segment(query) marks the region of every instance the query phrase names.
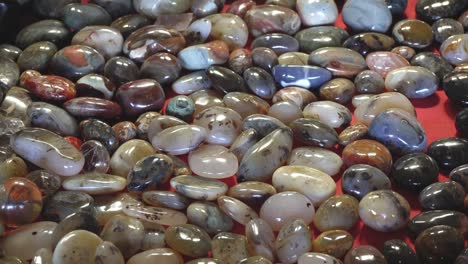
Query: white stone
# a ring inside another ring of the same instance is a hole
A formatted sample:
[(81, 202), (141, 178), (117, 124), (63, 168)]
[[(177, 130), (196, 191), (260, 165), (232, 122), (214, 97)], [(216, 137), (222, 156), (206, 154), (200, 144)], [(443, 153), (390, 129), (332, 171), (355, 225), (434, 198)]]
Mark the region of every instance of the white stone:
[(238, 167), (238, 162), (237, 157), (233, 154), (226, 148), (222, 146), (216, 145), (204, 145), (189, 153), (188, 162), (191, 170), (197, 175), (209, 178), (221, 179), (229, 177), (235, 175), (237, 171)]
[(310, 167), (321, 171), (331, 176), (338, 174), (343, 164), (341, 157), (334, 152), (327, 149), (316, 147), (300, 147), (292, 150), (291, 154), (288, 161), (288, 165), (300, 165)]
[(296, 8), (301, 18), (303, 24), (307, 26), (313, 26), (331, 24), (335, 23), (338, 16), (338, 10), (334, 0), (297, 0), (296, 4)]
[(69, 233), (62, 238), (57, 245), (54, 251), (53, 256), (53, 264), (73, 264), (94, 263), (95, 253), (97, 248), (99, 244), (103, 242), (101, 238), (93, 233), (83, 230), (76, 230)]
[(202, 127), (195, 125), (179, 125), (172, 127), (168, 128), (162, 131), (152, 138), (152, 143), (153, 147), (158, 150), (164, 151), (170, 154), (175, 155), (181, 155), (186, 154), (190, 151), (196, 148), (205, 140), (207, 133), (206, 129)]
[(65, 178), (62, 183), (62, 187), (66, 190), (75, 191), (81, 191), (93, 195), (108, 194), (117, 192), (122, 190), (126, 188), (127, 183), (126, 179), (120, 176), (113, 175), (101, 173), (87, 173)]

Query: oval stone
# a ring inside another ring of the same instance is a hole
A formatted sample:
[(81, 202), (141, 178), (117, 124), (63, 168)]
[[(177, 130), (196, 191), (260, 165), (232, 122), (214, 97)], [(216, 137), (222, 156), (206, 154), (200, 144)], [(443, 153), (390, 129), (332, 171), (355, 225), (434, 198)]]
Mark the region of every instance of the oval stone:
[(415, 242), (415, 247), (421, 262), (430, 264), (441, 263), (454, 263), (455, 260), (464, 247), (464, 236), (451, 226), (439, 225), (427, 229), (418, 236)]
[(82, 230), (76, 230), (69, 233), (64, 237), (60, 240), (55, 249), (53, 255), (53, 263), (62, 264), (69, 264), (90, 263), (94, 262), (95, 252), (98, 246), (103, 242), (101, 238), (94, 234), (88, 231)]
[(223, 196), (218, 197), (217, 201), (219, 208), (227, 215), (240, 224), (245, 225), (250, 221), (258, 218), (258, 214), (250, 207), (241, 201), (237, 199), (227, 196)]
[[(32, 260), (31, 259), (31, 264), (52, 264), (52, 255), (53, 253), (51, 249), (45, 248), (40, 248), (35, 254)], [(120, 264), (119, 262), (118, 264)]]
[(363, 138), (367, 135), (368, 129), (368, 127), (364, 124), (360, 122), (350, 125), (339, 134), (339, 144), (345, 146), (355, 141)]
[(291, 131), (289, 128), (279, 128), (270, 133), (250, 148), (244, 156), (240, 163), (237, 175), (237, 180), (240, 182), (252, 180), (261, 181), (266, 181), (271, 178), (272, 175), (275, 170), (286, 162), (289, 155), (292, 149), (293, 139)]
[(229, 108), (217, 106), (212, 106), (202, 111), (195, 116), (194, 120), (194, 124), (203, 127), (208, 131), (205, 142), (212, 144), (217, 144), (227, 146), (231, 145), (240, 132), (241, 127), (242, 123), (242, 117), (235, 111)]
[(273, 117), (265, 115), (259, 114), (252, 114), (247, 117), (243, 120), (242, 129), (245, 130), (250, 129), (254, 129), (257, 133), (260, 139), (263, 138), (274, 131), (275, 130), (281, 128), (287, 128), (287, 126), (281, 122), (281, 121)]
[(419, 66), (423, 67), (436, 74), (440, 82), (444, 79), (444, 76), (451, 72), (453, 68), (445, 59), (438, 55), (432, 52), (420, 52), (414, 56), (411, 60), (411, 65), (415, 66)]
[(76, 96), (76, 92), (74, 83), (67, 79), (63, 77), (51, 75), (43, 75), (41, 76), (36, 76), (28, 78), (24, 81), (24, 87), (32, 93), (38, 97), (44, 100), (50, 101), (61, 102), (72, 99)]
[(323, 231), (338, 229), (345, 230), (349, 230), (356, 224), (359, 219), (358, 208), (359, 205), (358, 200), (349, 195), (337, 195), (329, 198), (324, 202), (320, 206), (317, 210), (314, 219), (314, 225), (318, 230)]
[(124, 258), (122, 254), (118, 248), (111, 242), (107, 241), (104, 241), (97, 247), (95, 255), (95, 261), (96, 263), (105, 264), (124, 264), (125, 262)]
[(165, 207), (173, 209), (180, 210), (187, 208), (189, 204), (189, 199), (177, 193), (169, 191), (146, 191), (142, 193), (142, 200), (146, 203), (153, 206), (161, 207)]
[(369, 126), (374, 118), (379, 114), (390, 108), (396, 108), (401, 109), (405, 111), (414, 116), (416, 116), (416, 112), (413, 105), (408, 99), (408, 98), (400, 93), (392, 92), (388, 92), (377, 95), (375, 95), (364, 101), (355, 108), (354, 114), (357, 120)]
[(325, 173), (316, 169), (305, 166), (295, 165), (291, 165), (289, 166), (284, 166), (279, 168), (273, 173), (272, 180), (272, 184), (279, 192), (290, 191), (294, 191), (304, 195), (312, 202), (315, 207), (317, 207), (327, 199), (336, 193), (336, 185), (333, 179)]
[(91, 47), (95, 49), (100, 53), (107, 59), (109, 59), (120, 54), (121, 53), (124, 40), (122, 34), (116, 29), (111, 27), (105, 26), (88, 26), (83, 28), (74, 35), (71, 41), (72, 45), (80, 44), (81, 45), (85, 45)]
[(10, 144), (15, 152), (29, 161), (43, 168), (51, 171), (60, 175), (67, 176), (78, 174), (84, 166), (84, 157), (77, 149), (60, 136), (47, 130), (39, 128), (26, 128), (21, 131), (13, 135), (10, 140)]
[(384, 34), (373, 32), (366, 32), (368, 33), (363, 33), (351, 36), (343, 44), (344, 47), (354, 50), (358, 52), (365, 57), (369, 53), (377, 51), (390, 51), (396, 43), (394, 39)]
[(319, 170), (331, 176), (338, 174), (343, 164), (341, 157), (332, 151), (321, 148), (313, 147), (299, 147), (292, 150), (291, 154), (288, 160), (288, 165), (300, 165), (309, 167), (315, 169)]
[(366, 164), (377, 167), (385, 173), (390, 173), (392, 166), (392, 156), (387, 148), (379, 142), (372, 140), (363, 139), (355, 141), (348, 145), (343, 149), (342, 156), (343, 161), (346, 167), (356, 164)]
[(238, 199), (250, 206), (254, 208), (258, 208), (271, 196), (277, 193), (276, 189), (271, 185), (267, 183), (262, 182), (250, 181), (245, 181), (247, 182), (242, 182), (235, 185), (230, 188), (228, 192), (228, 196)]
[(67, 101), (62, 105), (69, 113), (78, 118), (94, 118), (111, 119), (118, 118), (122, 114), (122, 110), (121, 106), (117, 103), (110, 100), (100, 98), (92, 97), (78, 97)]
[[(246, 12), (244, 19), (247, 25), (252, 36), (257, 37), (263, 34), (268, 33), (277, 32), (284, 33), (290, 35), (296, 33), (299, 29), (301, 25), (301, 20), (299, 16), (296, 12), (291, 9), (282, 6), (274, 5), (259, 5), (252, 8)], [(287, 20), (287, 23), (283, 22)], [(269, 26), (263, 26), (267, 24)]]
[[(61, 46), (66, 43), (70, 33), (69, 31), (61, 21), (53, 19), (45, 19), (31, 24), (23, 28), (16, 36), (15, 42), (18, 47), (23, 49), (37, 42), (42, 41), (49, 41), (53, 43), (58, 46)], [(46, 5), (48, 10), (50, 10), (52, 5)], [(37, 1), (36, 3), (41, 1)]]
[(463, 208), (463, 204), (466, 193), (463, 187), (459, 183), (452, 181), (446, 182), (437, 182), (430, 185), (425, 188), (420, 192), (419, 197), (419, 202), (421, 206), (424, 210), (439, 210), (443, 209), (450, 210), (457, 210)]
[(233, 226), (233, 222), (230, 217), (223, 213), (217, 205), (212, 203), (204, 202), (194, 202), (188, 206), (187, 211), (187, 217), (189, 222), (198, 226), (202, 228), (211, 235), (214, 235), (221, 232), (228, 232), (232, 230)]
[(432, 22), (445, 17), (456, 17), (463, 9), (463, 2), (458, 1), (454, 0), (419, 0), (416, 5), (416, 14), (424, 20), (430, 22)]
[(282, 87), (293, 86), (297, 86), (308, 89), (321, 87), (321, 85), (330, 80), (332, 76), (331, 72), (323, 68), (314, 66), (304, 65), (278, 65), (272, 68), (272, 74), (275, 79)]
[(73, 191), (81, 191), (93, 195), (109, 194), (121, 191), (126, 188), (126, 180), (119, 176), (106, 174), (102, 173), (93, 172), (89, 173), (83, 174), (66, 178), (62, 183), (62, 187), (66, 190)]
[(132, 204), (126, 204), (123, 208), (122, 212), (126, 215), (149, 223), (169, 226), (174, 225), (183, 224), (187, 223), (187, 218), (185, 214), (178, 211), (161, 207), (156, 207), (144, 206)]
[(128, 141), (123, 144), (115, 151), (110, 160), (110, 168), (112, 173), (126, 178), (129, 172), (136, 163), (141, 159), (145, 157), (155, 153), (155, 151), (151, 145), (147, 142), (143, 140), (137, 139), (133, 139)]
[(340, 230), (329, 230), (331, 231), (326, 231), (320, 234), (313, 242), (313, 251), (315, 252), (324, 253), (334, 257), (340, 259), (345, 255), (347, 251), (351, 249), (353, 245), (354, 239), (352, 235), (346, 231)]
[(295, 138), (302, 143), (309, 146), (313, 146), (327, 148), (331, 148), (338, 143), (338, 135), (334, 129), (318, 120), (313, 118), (300, 118), (290, 123), (289, 127), (290, 126), (293, 132)]
[(278, 119), (279, 120), (285, 124), (288, 124), (297, 119), (303, 117), (302, 111), (295, 103), (288, 101), (282, 101), (284, 102), (279, 102), (272, 105), (268, 111), (268, 115)]
[(450, 180), (455, 181), (461, 184), (465, 189), (465, 191), (468, 191), (468, 175), (467, 171), (468, 169), (468, 165), (466, 164), (462, 165), (461, 165), (452, 170), (449, 175)]
[(220, 179), (226, 178), (232, 176), (237, 173), (238, 165), (238, 161), (236, 156), (230, 152), (225, 147), (214, 145), (204, 145), (189, 153), (188, 162), (191, 169), (194, 173), (200, 176), (209, 178)]
[(182, 66), (186, 69), (191, 70), (196, 70), (207, 69), (212, 65), (223, 64), (227, 62), (229, 57), (229, 46), (223, 41), (217, 40), (203, 44), (200, 44), (188, 47), (184, 49), (179, 52), (178, 57)]
[(264, 99), (271, 99), (276, 92), (276, 87), (275, 82), (273, 78), (270, 73), (261, 68), (257, 67), (250, 67), (243, 72), (243, 77), (248, 88), (255, 94), (260, 97)]
[(343, 7), (342, 14), (344, 23), (351, 28), (356, 31), (369, 31), (386, 32), (392, 24), (392, 16), (389, 8), (384, 0), (379, 0), (370, 2), (361, 0), (350, 0), (352, 1), (347, 1)]
[(152, 154), (154, 155), (147, 156), (139, 160), (133, 167), (129, 172), (127, 178), (127, 190), (135, 192), (140, 192), (152, 189), (156, 189), (159, 188), (169, 181), (173, 171), (173, 164), (172, 160), (169, 156), (162, 154)]
[(374, 71), (378, 73), (385, 78), (388, 73), (392, 70), (403, 67), (411, 65), (405, 58), (400, 55), (393, 52), (387, 51), (378, 51), (370, 53), (366, 57), (366, 62), (369, 69)]
[(31, 120), (31, 124), (37, 127), (43, 128), (64, 136), (77, 136), (79, 133), (79, 128), (76, 119), (71, 116), (70, 114), (61, 108), (44, 102), (34, 102), (30, 104), (27, 110), (27, 114), (30, 120)]
[(325, 100), (329, 100), (341, 104), (346, 104), (351, 101), (352, 97), (356, 91), (355, 86), (353, 82), (345, 78), (336, 78), (329, 81), (323, 85), (320, 89), (320, 97)]
[(178, 125), (164, 130), (155, 136), (151, 139), (153, 147), (158, 150), (162, 150), (167, 152), (173, 155), (179, 155), (186, 154), (192, 150), (198, 147), (205, 139), (208, 131), (204, 128), (196, 125)]
[(109, 13), (103, 8), (95, 4), (81, 3), (74, 3), (64, 6), (60, 13), (64, 23), (69, 29), (73, 31), (77, 31), (87, 26), (96, 25), (108, 25), (111, 23), (112, 19)]
[(445, 40), (442, 44), (440, 48), (440, 52), (443, 57), (450, 63), (454, 65), (459, 65), (463, 63), (468, 63), (468, 54), (466, 51), (466, 47), (468, 44), (468, 34), (457, 34), (459, 35), (454, 35)]
[(338, 9), (336, 5), (334, 0), (321, 0), (317, 1), (313, 0), (300, 0), (296, 2), (296, 7), (303, 23), (306, 26), (315, 26), (320, 25), (333, 24), (336, 20), (338, 16)]
[(379, 169), (375, 167), (364, 164), (357, 164), (349, 167), (343, 174), (341, 183), (343, 192), (353, 196), (360, 200), (367, 194), (372, 191), (386, 189), (391, 189), (391, 184), (390, 180), (384, 172)]
[(230, 147), (229, 151), (235, 155), (237, 155), (236, 156), (238, 160), (243, 160), (242, 159), (245, 154), (254, 144), (258, 142), (258, 134), (254, 128), (250, 128), (245, 130), (240, 134), (238, 135)]
[(93, 72), (97, 72), (101, 71), (104, 66), (105, 62), (104, 58), (99, 52), (92, 48), (87, 46), (81, 45), (72, 45), (64, 48), (58, 51), (52, 58), (50, 62), (50, 71), (54, 74), (59, 75), (72, 80), (76, 80), (88, 74)]
[(235, 264), (248, 257), (249, 255), (246, 238), (242, 235), (227, 232), (223, 232), (218, 234), (213, 238), (212, 245), (212, 254), (214, 258), (222, 260), (222, 263), (229, 264)]
[(183, 258), (180, 254), (173, 250), (168, 248), (159, 248), (155, 249), (152, 249), (145, 251), (139, 253), (131, 257), (127, 262), (127, 264), (135, 264), (147, 263), (170, 264), (183, 264), (184, 262)]
[(437, 164), (435, 160), (429, 156), (423, 153), (414, 153), (412, 154), (408, 154), (400, 158), (394, 163), (392, 172), (392, 176), (396, 184), (406, 189), (414, 191), (418, 191), (435, 182), (436, 182), (439, 174), (439, 169)]
[(210, 22), (211, 28), (209, 35), (212, 39), (223, 40), (229, 47), (231, 51), (237, 48), (241, 48), (245, 46), (247, 42), (248, 38), (248, 29), (246, 24), (243, 19), (238, 16), (232, 14), (224, 13), (218, 13), (205, 17), (204, 20)]
[(289, 101), (295, 104), (301, 109), (302, 109), (308, 104), (317, 100), (317, 98), (314, 93), (308, 90), (300, 88), (301, 87), (289, 86), (291, 87), (286, 87), (278, 91), (274, 96), (272, 100), (273, 103), (276, 103), (284, 101)]
[(325, 47), (340, 47), (343, 43), (350, 35), (344, 30), (340, 28), (333, 26), (314, 26), (302, 30), (295, 34), (295, 37), (299, 42), (300, 51), (307, 53), (309, 53), (317, 49)]
[(406, 19), (400, 21), (394, 25), (392, 32), (395, 39), (401, 44), (406, 45), (413, 48), (417, 48), (421, 49), (431, 45), (433, 38), (433, 32), (431, 26), (423, 21), (416, 19)]
[(266, 101), (257, 96), (243, 92), (230, 92), (224, 96), (223, 100), (221, 103), (227, 107), (232, 109), (241, 115), (242, 118), (245, 118), (250, 115), (257, 114), (266, 114), (271, 105)]
[(320, 120), (324, 124), (334, 128), (346, 127), (351, 123), (352, 117), (352, 113), (348, 109), (348, 108), (338, 103), (331, 101), (320, 101), (316, 102), (313, 102), (307, 105), (303, 110), (303, 114), (305, 118), (312, 118)]
[(449, 137), (447, 138), (443, 138), (435, 141), (430, 144), (427, 150), (428, 155), (435, 159), (441, 170), (449, 171), (461, 165), (468, 163), (468, 141), (461, 138)]
[(211, 240), (207, 232), (197, 226), (189, 224), (178, 225), (170, 226), (165, 232), (165, 239), (168, 245), (172, 248), (176, 250), (186, 256), (194, 258), (199, 257), (205, 257), (211, 249)]
[(448, 38), (453, 35), (463, 34), (464, 33), (464, 29), (462, 24), (456, 20), (451, 18), (442, 18), (444, 19), (440, 19), (433, 23), (432, 27), (433, 35), (434, 33), (434, 38), (437, 42), (442, 43)]
[(299, 258), (299, 257), (308, 252), (312, 249), (312, 234), (307, 224), (301, 219), (290, 221), (283, 226), (279, 232), (275, 242), (275, 247), (277, 256), (279, 260), (283, 263), (295, 263)]
[(432, 72), (425, 68), (417, 66), (408, 66), (393, 70), (386, 75), (385, 82), (385, 86), (388, 91), (392, 91), (399, 92), (412, 99), (416, 99), (429, 97), (437, 91), (439, 81), (436, 75)]
[(207, 89), (211, 88), (211, 82), (204, 71), (196, 71), (183, 76), (182, 76), (175, 81), (172, 85), (172, 89), (175, 93), (184, 95), (188, 95), (200, 90)]
[(171, 179), (170, 182), (171, 187), (175, 189), (175, 191), (187, 197), (192, 199), (199, 200), (212, 201), (225, 194), (228, 190), (228, 186), (224, 183), (220, 181), (214, 179), (210, 179), (196, 176), (182, 175), (183, 176), (178, 176)]
[(359, 214), (362, 221), (368, 226), (376, 231), (385, 232), (392, 232), (401, 229), (408, 223), (411, 209), (409, 204), (405, 198), (399, 194), (390, 190), (378, 190), (367, 194), (359, 203)]
[(86, 212), (79, 212), (72, 214), (61, 220), (53, 232), (53, 247), (55, 248), (59, 241), (66, 235), (70, 232), (79, 229), (88, 231), (93, 233), (98, 234), (100, 228), (98, 223), (94, 214), (90, 214)]
[(356, 75), (363, 70), (366, 69), (366, 62), (362, 55), (353, 50), (345, 48), (333, 47), (324, 47), (326, 48), (321, 48), (312, 52), (309, 57), (309, 64), (320, 66), (327, 69), (335, 76), (350, 77)]
[(366, 245), (359, 245), (351, 250), (346, 254), (344, 259), (344, 263), (355, 264), (365, 264), (369, 263), (376, 264), (387, 264), (387, 262), (383, 254), (376, 248), (372, 246)]
[(112, 100), (116, 88), (110, 79), (102, 75), (92, 73), (85, 76), (79, 79), (76, 83), (77, 96), (90, 96), (102, 98), (109, 100)]
[(429, 211), (422, 212), (412, 218), (408, 225), (408, 231), (413, 237), (417, 237), (420, 233), (429, 228), (435, 226), (440, 225), (444, 225), (453, 227), (460, 231), (464, 235), (468, 230), (468, 217), (464, 213), (455, 211), (447, 210), (431, 210)]
[(245, 232), (250, 251), (254, 254), (265, 258), (272, 261), (275, 259), (274, 250), (275, 236), (272, 229), (266, 221), (260, 218), (249, 221), (245, 227)]
[(419, 263), (419, 259), (413, 249), (409, 248), (411, 247), (403, 241), (398, 239), (393, 239), (385, 242), (383, 248), (383, 253), (386, 259), (389, 264), (400, 263)]
[(312, 253), (306, 253), (299, 257), (297, 264), (314, 264), (318, 263), (325, 264), (342, 264), (342, 261), (338, 259), (326, 254), (320, 253), (310, 252)]
[(42, 41), (33, 44), (27, 47), (19, 56), (17, 62), (21, 70), (32, 70), (43, 71), (47, 69), (48, 63), (52, 57), (57, 51), (57, 47), (54, 43), (47, 41)]
[(464, 106), (468, 105), (468, 94), (466, 89), (468, 81), (468, 71), (453, 71), (445, 76), (442, 83), (443, 88), (450, 101), (455, 103), (464, 107)]

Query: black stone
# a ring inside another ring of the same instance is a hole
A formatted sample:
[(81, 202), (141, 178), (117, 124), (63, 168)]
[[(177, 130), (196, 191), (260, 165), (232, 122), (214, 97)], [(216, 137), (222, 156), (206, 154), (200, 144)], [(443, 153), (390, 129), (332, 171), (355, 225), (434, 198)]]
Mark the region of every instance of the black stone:
[(422, 263), (427, 264), (452, 264), (464, 248), (464, 239), (462, 234), (456, 229), (452, 227), (443, 225), (438, 225), (425, 230), (418, 236), (415, 242), (416, 251)]
[(74, 3), (68, 5), (63, 8), (62, 13), (62, 20), (67, 26), (70, 30), (77, 31), (87, 26), (96, 25), (110, 25), (112, 21), (110, 14), (102, 7), (94, 4), (89, 4)]
[(396, 16), (400, 16), (404, 15), (408, 2), (407, 0), (385, 0), (386, 3), (392, 14), (392, 15)]
[(299, 118), (289, 124), (289, 125), (293, 132), (294, 138), (300, 142), (307, 145), (321, 147), (326, 148), (330, 148), (334, 146), (338, 143), (338, 136), (335, 130), (329, 126), (321, 122), (320, 120), (312, 118)]
[(432, 22), (442, 18), (457, 18), (467, 5), (468, 2), (464, 0), (419, 0), (416, 5), (416, 13), (419, 18), (428, 22)]
[(95, 214), (90, 214), (86, 212), (78, 212), (68, 216), (58, 223), (52, 234), (52, 243), (55, 247), (60, 240), (60, 239), (70, 232), (76, 230), (85, 230), (99, 235), (100, 227)]
[(468, 247), (465, 247), (464, 249), (456, 259), (454, 263), (455, 264), (467, 264), (468, 262)]
[(393, 166), (392, 175), (394, 180), (397, 185), (405, 189), (414, 191), (418, 191), (433, 183), (437, 181), (439, 170), (438, 166), (435, 160), (429, 156), (423, 153), (414, 153), (403, 156), (396, 161)]
[(452, 170), (449, 175), (450, 180), (455, 181), (464, 186), (466, 192), (467, 190), (468, 192), (468, 164), (464, 164)]
[(166, 155), (162, 154), (156, 154), (154, 155), (148, 156), (142, 159), (135, 164), (129, 173), (127, 178), (128, 180), (128, 184), (127, 186), (129, 191), (140, 192), (151, 189), (156, 189), (160, 187), (167, 182), (172, 174), (173, 170), (173, 163), (170, 157)]
[(358, 52), (364, 56), (372, 52), (379, 51), (390, 51), (394, 47), (395, 43), (394, 39), (384, 34), (373, 32), (369, 32), (365, 33), (361, 33), (350, 37), (343, 43), (343, 47), (349, 48)]
[(114, 18), (120, 17), (131, 13), (134, 11), (133, 7), (133, 3), (132, 1), (124, 0), (93, 0), (93, 2), (102, 7)]
[(422, 52), (415, 55), (411, 60), (411, 66), (420, 66), (425, 68), (435, 73), (439, 80), (439, 82), (443, 80), (445, 76), (453, 71), (453, 67), (446, 60), (440, 56), (431, 52)]
[(426, 210), (452, 210), (462, 209), (464, 204), (465, 192), (463, 187), (459, 183), (452, 181), (446, 182), (440, 182), (434, 183), (428, 186), (422, 190), (419, 196), (419, 201), (422, 208)]
[(410, 248), (408, 244), (401, 240), (393, 239), (394, 240), (389, 240), (385, 242), (383, 248), (383, 252), (382, 252), (386, 259), (388, 264), (417, 264), (420, 262), (415, 252)]
[(139, 79), (139, 68), (132, 60), (125, 57), (114, 57), (107, 61), (104, 67), (104, 75), (111, 80), (112, 83), (117, 87), (118, 87), (125, 83)]
[(442, 85), (444, 90), (448, 97), (451, 101), (460, 105), (468, 106), (468, 72), (464, 71), (453, 71), (444, 77)]
[(434, 226), (441, 225), (445, 225), (453, 227), (464, 232), (465, 232), (468, 226), (468, 217), (463, 213), (457, 211), (447, 210), (432, 210), (428, 211), (422, 212), (411, 219), (411, 220), (408, 224), (408, 231), (411, 236), (416, 237), (422, 232), (427, 229)]
[(78, 212), (83, 212), (91, 215), (95, 215), (94, 200), (90, 195), (83, 192), (75, 191), (59, 191), (46, 203), (43, 209), (42, 216), (43, 220), (59, 222), (69, 216)]
[(464, 139), (460, 138), (452, 137), (447, 138), (443, 138), (435, 141), (430, 144), (427, 151), (428, 155), (435, 159), (438, 165), (441, 170), (449, 171), (461, 165), (468, 163), (468, 141)]
[(70, 34), (68, 30), (62, 22), (57, 20), (42, 20), (35, 23), (29, 25), (25, 27), (17, 34), (15, 42), (18, 47), (23, 49), (37, 42), (42, 41), (49, 41), (53, 43), (58, 46), (63, 46), (68, 41)]
[(451, 36), (461, 34), (465, 33), (464, 32), (464, 28), (462, 24), (456, 20), (451, 18), (444, 18), (434, 22), (432, 26), (432, 30), (434, 34), (434, 38), (437, 42), (441, 43)]
[(244, 80), (240, 75), (233, 71), (225, 67), (219, 66), (210, 66), (206, 71), (207, 76), (210, 80), (214, 89), (224, 94), (232, 92), (247, 92), (247, 88), (246, 88)]
[(83, 141), (96, 140), (102, 143), (106, 147), (110, 154), (111, 154), (116, 150), (119, 145), (119, 142), (115, 133), (111, 126), (100, 120), (94, 119), (89, 119), (81, 122), (80, 125), (81, 134)]
[(462, 110), (456, 115), (455, 122), (455, 124), (457, 131), (458, 132), (460, 136), (467, 137), (468, 137), (468, 108), (466, 108)]

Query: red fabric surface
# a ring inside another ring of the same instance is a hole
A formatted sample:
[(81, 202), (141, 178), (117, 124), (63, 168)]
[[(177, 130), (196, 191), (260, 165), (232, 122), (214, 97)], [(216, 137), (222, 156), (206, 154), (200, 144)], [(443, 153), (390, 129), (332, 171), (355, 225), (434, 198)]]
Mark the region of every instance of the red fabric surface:
[[(417, 112), (417, 117), (427, 132), (429, 144), (435, 140), (445, 137), (456, 136), (456, 130), (454, 124), (454, 118), (456, 114), (460, 109), (447, 100), (447, 95), (440, 89), (437, 93), (428, 98), (416, 100), (412, 100)], [(376, 247), (381, 250), (385, 241), (392, 239), (401, 239), (413, 246), (413, 242), (407, 234), (405, 229), (395, 232), (387, 233), (377, 232), (366, 226), (361, 220), (350, 232), (355, 238), (354, 247), (358, 245), (371, 245)], [(420, 210), (417, 193), (413, 193), (396, 188), (391, 188), (404, 196), (409, 202), (412, 208), (411, 213), (411, 218), (418, 214)], [(416, 18), (415, 9), (416, 0), (408, 0), (408, 6), (405, 13), (407, 18)], [(229, 186), (236, 184), (235, 176), (224, 180)], [(341, 28), (347, 29), (340, 16), (335, 25)], [(341, 179), (336, 179), (337, 185), (337, 194), (342, 194), (341, 183)], [(243, 226), (237, 224), (234, 232), (243, 233)], [(311, 225), (314, 238), (321, 233)], [(440, 174), (439, 181), (448, 181), (447, 176)], [(341, 0), (336, 0), (340, 10), (344, 2)], [(341, 153), (341, 148), (336, 152)], [(185, 155), (182, 159), (186, 160)], [(169, 97), (174, 96), (171, 93)], [(87, 3), (87, 0), (82, 1)], [(278, 210), (281, 210), (280, 205)], [(223, 9), (226, 10), (228, 6)]]

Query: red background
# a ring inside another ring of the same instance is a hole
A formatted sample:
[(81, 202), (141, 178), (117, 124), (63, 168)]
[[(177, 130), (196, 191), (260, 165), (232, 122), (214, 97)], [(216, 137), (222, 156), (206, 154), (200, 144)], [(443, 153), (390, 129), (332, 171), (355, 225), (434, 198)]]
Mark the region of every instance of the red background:
[[(447, 97), (443, 91), (439, 90), (433, 95), (425, 99), (411, 100), (416, 109), (418, 118), (427, 132), (429, 144), (435, 140), (445, 137), (456, 136), (456, 130), (454, 124), (454, 119), (456, 114), (460, 109), (447, 100)], [(413, 242), (409, 237), (405, 229), (396, 232), (386, 233), (377, 232), (364, 225), (361, 220), (350, 232), (355, 238), (354, 247), (361, 244), (372, 245), (382, 250), (383, 244), (386, 240), (395, 239), (401, 239), (413, 246)], [(411, 213), (411, 219), (420, 212), (417, 193), (413, 193), (396, 188), (392, 188), (407, 198), (412, 208)], [(415, 7), (417, 0), (408, 0), (408, 6), (405, 13), (406, 18), (416, 18)], [(340, 16), (335, 25), (341, 28), (347, 29)], [(234, 185), (236, 182), (234, 177), (223, 180), (230, 186)], [(337, 194), (342, 194), (341, 185), (341, 181), (337, 178)], [(243, 233), (243, 226), (237, 225), (234, 232)], [(447, 176), (440, 174), (439, 181), (448, 181)], [(314, 233), (314, 237), (318, 237), (319, 231), (311, 226)], [(336, 0), (340, 10), (344, 1), (340, 0)], [(435, 48), (433, 52), (438, 52)], [(87, 0), (82, 1), (87, 3)], [(223, 9), (226, 10), (228, 6)]]

